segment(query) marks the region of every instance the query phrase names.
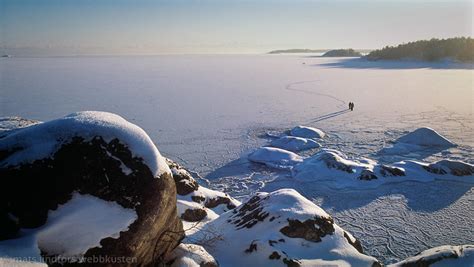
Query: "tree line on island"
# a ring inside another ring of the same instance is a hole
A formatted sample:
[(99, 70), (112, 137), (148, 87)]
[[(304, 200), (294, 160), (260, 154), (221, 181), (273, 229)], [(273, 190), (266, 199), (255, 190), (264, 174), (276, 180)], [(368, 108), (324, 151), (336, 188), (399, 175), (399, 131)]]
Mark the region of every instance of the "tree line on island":
[[(401, 60), (405, 59), (427, 61), (438, 61), (447, 59), (466, 63), (470, 62), (474, 62), (474, 39), (470, 37), (454, 37), (456, 38), (440, 39), (433, 38), (430, 40), (422, 40), (396, 45), (398, 46), (387, 46), (381, 49), (370, 51), (365, 50), (343, 49), (327, 50), (321, 57), (363, 57), (369, 60), (375, 61), (378, 60)], [(293, 53), (318, 53), (322, 52), (321, 50), (303, 49), (289, 49), (287, 50), (279, 50), (271, 51), (270, 54)], [(361, 54), (368, 51), (368, 54), (364, 56)]]

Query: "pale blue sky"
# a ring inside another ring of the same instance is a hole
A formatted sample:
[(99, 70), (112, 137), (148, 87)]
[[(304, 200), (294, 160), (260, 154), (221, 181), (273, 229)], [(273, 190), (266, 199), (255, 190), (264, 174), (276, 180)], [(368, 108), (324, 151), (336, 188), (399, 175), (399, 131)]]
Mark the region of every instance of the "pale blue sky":
[(473, 3), (469, 0), (459, 1), (424, 1), (420, 0), (390, 1), (366, 0), (362, 1), (274, 0), (176, 0), (172, 1), (154, 0), (20, 0), (0, 0), (0, 45), (5, 52), (21, 54), (137, 54), (190, 53), (263, 53), (275, 49), (300, 48), (374, 48), (422, 39), (462, 36), (472, 36)]

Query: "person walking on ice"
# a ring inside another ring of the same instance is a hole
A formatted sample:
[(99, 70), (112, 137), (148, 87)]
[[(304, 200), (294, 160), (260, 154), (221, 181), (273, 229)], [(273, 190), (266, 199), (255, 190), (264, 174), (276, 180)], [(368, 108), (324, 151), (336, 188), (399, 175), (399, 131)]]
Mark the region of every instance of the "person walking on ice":
[(354, 108), (354, 103), (352, 101), (351, 103), (351, 107), (350, 108), (352, 112)]

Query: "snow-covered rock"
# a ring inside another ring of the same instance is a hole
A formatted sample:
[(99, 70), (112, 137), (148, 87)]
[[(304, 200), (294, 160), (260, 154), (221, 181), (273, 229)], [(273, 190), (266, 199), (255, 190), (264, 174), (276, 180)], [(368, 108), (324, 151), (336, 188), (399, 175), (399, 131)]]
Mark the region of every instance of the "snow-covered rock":
[(325, 133), (321, 130), (316, 128), (305, 126), (295, 126), (290, 132), (291, 135), (297, 137), (313, 139), (319, 139), (324, 137), (325, 135)]
[(258, 193), (243, 204), (232, 211), (223, 214), (189, 237), (205, 247), (208, 252), (214, 256), (221, 266), (318, 266), (322, 264), (331, 264), (339, 266), (381, 266), (375, 258), (362, 254), (362, 248), (357, 240), (347, 232), (334, 223), (333, 218), (319, 207), (292, 189), (282, 189), (269, 193)]
[(299, 163), (303, 161), (302, 157), (290, 151), (282, 149), (270, 147), (261, 147), (256, 150), (248, 155), (248, 159), (253, 162), (260, 163), (264, 164), (270, 167), (282, 169), (289, 169)]
[(280, 138), (272, 140), (270, 144), (270, 146), (286, 150), (295, 152), (320, 147), (319, 143), (311, 139), (304, 138), (291, 136), (285, 136)]
[(199, 229), (205, 224), (215, 219), (221, 214), (230, 210), (241, 204), (239, 201), (225, 193), (209, 189), (199, 185), (189, 172), (186, 169), (170, 159), (166, 159), (168, 165), (171, 170), (177, 189), (177, 200), (178, 214), (181, 218), (187, 235), (191, 234)]
[(336, 150), (328, 149), (323, 149), (314, 155), (306, 159), (292, 168), (292, 177), (300, 181), (314, 181), (323, 182), (335, 188), (354, 187), (374, 188), (382, 184), (410, 180), (415, 181), (428, 182), (436, 179), (455, 180), (474, 183), (474, 166), (465, 162), (449, 160), (443, 160), (431, 163), (407, 160), (393, 163), (389, 165), (385, 164), (381, 164), (373, 160), (365, 158), (351, 159), (341, 152)]
[(173, 252), (170, 256), (168, 264), (172, 267), (215, 267), (219, 266), (217, 262), (212, 255), (211, 255), (201, 246), (193, 244), (180, 244)]
[[(101, 112), (79, 112), (57, 120), (32, 125), (22, 128), (14, 129), (0, 139), (0, 241), (0, 247), (7, 242), (26, 238), (36, 246), (37, 250), (31, 257), (48, 259), (65, 258), (69, 261), (80, 261), (81, 257), (110, 256), (136, 257), (137, 263), (143, 265), (159, 263), (177, 244), (184, 235), (182, 224), (177, 215), (176, 200), (176, 189), (171, 172), (166, 162), (148, 136), (142, 129), (114, 114)], [(35, 228), (28, 231), (25, 237), (25, 228)], [(161, 238), (166, 233), (167, 239)]]
[(396, 140), (395, 140), (393, 145), (388, 147), (383, 148), (380, 152), (380, 154), (399, 155), (407, 154), (421, 150), (438, 149), (444, 149), (456, 146), (456, 144), (446, 138), (434, 130), (427, 127), (422, 127), (424, 128), (419, 128), (414, 131), (402, 136)]
[(454, 266), (459, 267), (470, 267), (474, 266), (474, 245), (464, 245), (456, 246), (446, 245), (429, 249), (422, 252), (414, 256), (408, 258), (400, 262), (393, 264), (387, 266), (390, 267), (423, 267), (427, 266), (434, 267), (450, 267)]

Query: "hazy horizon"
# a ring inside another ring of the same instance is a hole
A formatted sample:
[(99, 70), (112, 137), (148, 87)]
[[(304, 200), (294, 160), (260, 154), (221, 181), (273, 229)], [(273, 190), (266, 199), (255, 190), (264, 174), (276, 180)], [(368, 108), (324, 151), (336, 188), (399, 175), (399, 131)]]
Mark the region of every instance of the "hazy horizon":
[(423, 39), (473, 36), (472, 25), (473, 1), (376, 1), (372, 0), (356, 1), (335, 1), (299, 0), (293, 1), (271, 0), (256, 1), (236, 0), (223, 2), (214, 0), (141, 1), (107, 0), (97, 1), (47, 0), (43, 1), (25, 0), (0, 0), (0, 53), (23, 56), (100, 55), (207, 54), (260, 54), (274, 50), (300, 48), (313, 49), (332, 49), (339, 48), (372, 49)]

